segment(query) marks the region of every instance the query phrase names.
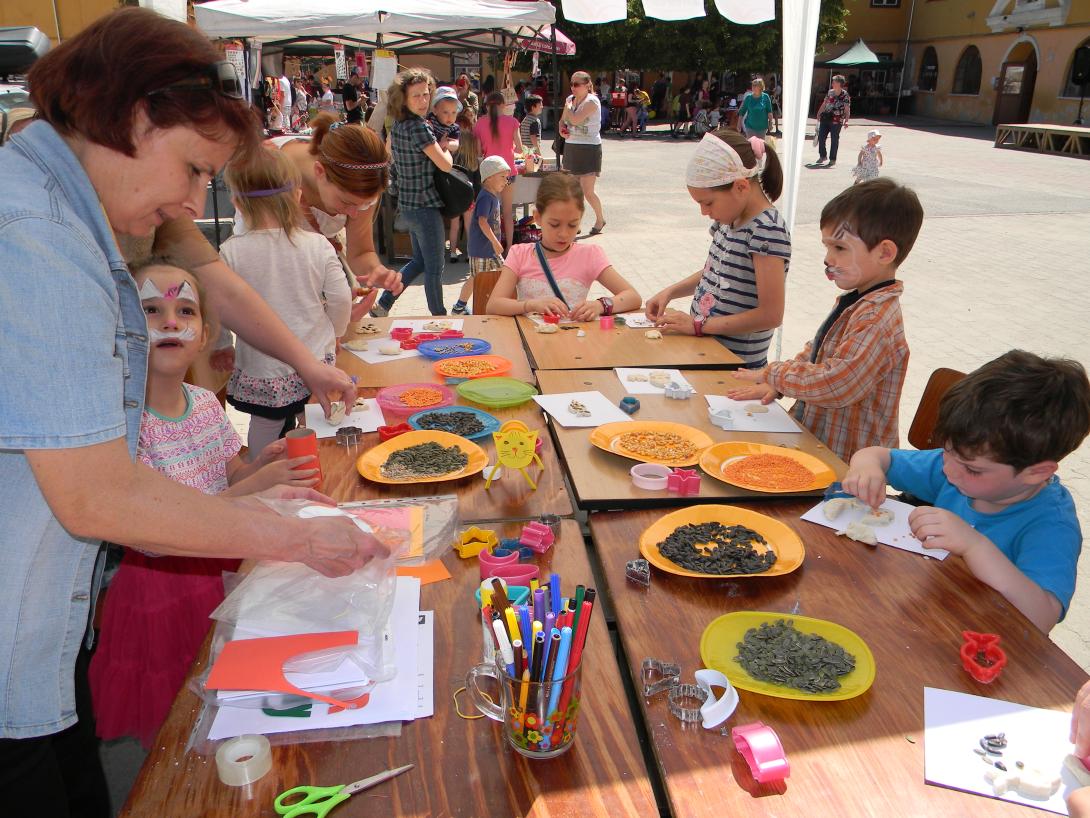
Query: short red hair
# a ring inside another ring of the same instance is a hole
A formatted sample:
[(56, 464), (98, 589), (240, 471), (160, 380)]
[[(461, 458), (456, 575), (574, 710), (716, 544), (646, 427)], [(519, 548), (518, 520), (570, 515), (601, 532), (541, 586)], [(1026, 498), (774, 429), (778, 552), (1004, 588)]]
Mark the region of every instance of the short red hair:
[(146, 9), (129, 7), (107, 14), (39, 59), (27, 75), (31, 96), (41, 118), (62, 134), (78, 136), (131, 157), (135, 152), (132, 132), (137, 110), (143, 107), (155, 128), (189, 126), (207, 138), (218, 139), (233, 136), (242, 148), (252, 148), (261, 140), (259, 121), (247, 101), (231, 98), (211, 90), (185, 90), (147, 95), (171, 85), (197, 79), (222, 58), (212, 43), (195, 29)]

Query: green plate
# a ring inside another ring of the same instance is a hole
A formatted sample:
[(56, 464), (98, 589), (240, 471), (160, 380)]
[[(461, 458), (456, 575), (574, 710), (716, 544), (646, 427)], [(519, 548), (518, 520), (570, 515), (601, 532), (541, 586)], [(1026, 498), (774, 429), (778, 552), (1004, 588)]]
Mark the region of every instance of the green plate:
[(464, 381), (456, 387), (459, 396), (475, 403), (494, 408), (507, 408), (521, 405), (538, 393), (534, 387), (522, 381), (507, 377), (486, 377)]

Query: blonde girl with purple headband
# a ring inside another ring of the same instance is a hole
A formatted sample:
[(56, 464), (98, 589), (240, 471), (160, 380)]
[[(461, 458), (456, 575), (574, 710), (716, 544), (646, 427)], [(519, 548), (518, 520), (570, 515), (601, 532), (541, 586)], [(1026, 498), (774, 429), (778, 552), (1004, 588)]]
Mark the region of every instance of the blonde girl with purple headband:
[[(353, 295), (339, 257), (327, 238), (306, 228), (306, 219), (301, 208), (302, 178), (296, 166), (282, 151), (263, 149), (229, 163), (224, 174), (235, 208), (247, 225), (246, 231), (227, 240), (220, 249), (224, 261), (252, 286), (318, 360), (331, 364), (335, 361), (336, 339), (345, 333), (349, 322)], [(311, 394), (296, 370), (239, 339), (236, 345), (234, 367), (227, 388), (228, 402), (251, 417), (247, 442), (251, 452), (258, 452), (293, 428)]]
[[(705, 134), (686, 169), (686, 187), (703, 215), (711, 219), (711, 246), (703, 269), (660, 291), (646, 302), (646, 316), (664, 331), (697, 336), (710, 335), (741, 358), (746, 368), (761, 368), (767, 363), (767, 352), (774, 330), (781, 324), (784, 310), (785, 277), (791, 254), (791, 239), (783, 220), (773, 203), (782, 192), (782, 168), (773, 146), (756, 136), (748, 139), (731, 128)], [(667, 307), (671, 300), (692, 294), (692, 302), (688, 313)]]

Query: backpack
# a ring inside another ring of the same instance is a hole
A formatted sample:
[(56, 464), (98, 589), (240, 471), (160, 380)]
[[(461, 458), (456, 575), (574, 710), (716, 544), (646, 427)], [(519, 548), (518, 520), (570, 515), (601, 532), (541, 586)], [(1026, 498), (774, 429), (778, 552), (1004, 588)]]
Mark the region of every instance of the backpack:
[(434, 173), (434, 185), (443, 203), (441, 210), (443, 217), (452, 219), (465, 213), (474, 202), (474, 196), (473, 173), (461, 165), (454, 164), (450, 172), (444, 172), (435, 166)]

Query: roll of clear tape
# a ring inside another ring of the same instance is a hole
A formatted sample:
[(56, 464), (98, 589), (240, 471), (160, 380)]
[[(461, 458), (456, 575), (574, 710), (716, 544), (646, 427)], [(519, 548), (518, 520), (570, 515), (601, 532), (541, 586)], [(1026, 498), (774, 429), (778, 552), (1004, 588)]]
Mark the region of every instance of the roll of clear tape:
[(272, 765), (271, 750), (269, 740), (264, 735), (244, 735), (229, 740), (219, 747), (216, 753), (216, 764), (220, 780), (228, 786), (239, 787), (256, 782), (268, 773)]

